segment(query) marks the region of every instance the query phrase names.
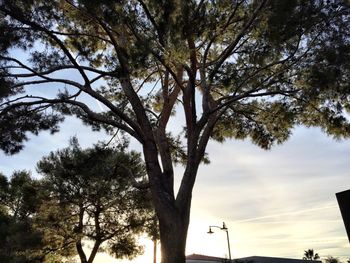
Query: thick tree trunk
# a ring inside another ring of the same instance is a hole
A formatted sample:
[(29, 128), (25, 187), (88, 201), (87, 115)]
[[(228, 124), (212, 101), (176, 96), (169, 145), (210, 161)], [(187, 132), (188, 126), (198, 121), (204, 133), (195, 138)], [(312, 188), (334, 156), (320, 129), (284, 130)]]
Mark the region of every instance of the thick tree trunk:
[(171, 222), (162, 222), (161, 219), (159, 223), (160, 227), (161, 255), (161, 263), (185, 263), (185, 251), (187, 234), (188, 226), (189, 221), (184, 219), (190, 215), (178, 215), (167, 221)]
[[(152, 132), (152, 137), (143, 144), (144, 155), (149, 179), (153, 202), (159, 221), (160, 238), (161, 248), (161, 263), (185, 263), (185, 253), (187, 234), (189, 224), (191, 200), (192, 196), (192, 191), (199, 163), (200, 158), (195, 155), (195, 151), (190, 150), (189, 160), (181, 184), (178, 194), (175, 199), (174, 190), (174, 180), (171, 155), (164, 151), (162, 156), (161, 156), (163, 167), (159, 166), (158, 151)], [(161, 137), (165, 135), (159, 131), (158, 136)], [(159, 148), (168, 148), (160, 144)], [(193, 142), (189, 145), (195, 145)]]
[[(198, 164), (194, 163), (191, 169), (187, 169), (185, 173), (186, 180), (181, 184), (186, 184), (181, 193), (179, 192), (176, 200), (174, 197), (173, 188), (173, 184), (167, 182), (168, 177), (163, 173), (158, 173), (159, 169), (155, 174), (149, 173), (153, 200), (159, 223), (161, 250), (161, 263), (185, 263), (185, 252), (187, 235), (190, 218), (190, 210), (192, 195), (192, 190), (194, 182), (194, 178), (197, 171)], [(151, 165), (148, 162), (148, 169)]]

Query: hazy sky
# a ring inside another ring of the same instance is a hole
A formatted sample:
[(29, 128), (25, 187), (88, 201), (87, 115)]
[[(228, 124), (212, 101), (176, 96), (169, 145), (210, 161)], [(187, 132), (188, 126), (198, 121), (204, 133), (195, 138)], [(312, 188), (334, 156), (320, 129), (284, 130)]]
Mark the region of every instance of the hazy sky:
[[(212, 235), (207, 235), (209, 225), (221, 225), (224, 220), (229, 229), (232, 253), (233, 257), (239, 257), (256, 255), (301, 258), (304, 250), (312, 248), (323, 257), (330, 255), (344, 259), (350, 257), (349, 244), (334, 193), (350, 189), (349, 171), (350, 141), (336, 141), (325, 135), (318, 129), (297, 128), (288, 142), (269, 151), (262, 150), (247, 141), (227, 141), (223, 144), (209, 142), (208, 151), (211, 163), (200, 168), (193, 195), (192, 213), (188, 237), (187, 254), (197, 253), (215, 256), (228, 256), (225, 232), (215, 229)], [(45, 132), (31, 139), (21, 153), (10, 157), (0, 154), (0, 170), (9, 176), (13, 170), (28, 169), (34, 171), (36, 162), (44, 155), (55, 149), (66, 147), (70, 136), (77, 135), (82, 146), (89, 146), (104, 136), (92, 132), (77, 120), (69, 118), (63, 126), (61, 132), (53, 136)], [(151, 262), (152, 247), (146, 247), (146, 255), (134, 262)], [(100, 254), (96, 262), (118, 262)], [(176, 172), (180, 175), (183, 168), (177, 167)], [(132, 143), (131, 148), (140, 149)]]

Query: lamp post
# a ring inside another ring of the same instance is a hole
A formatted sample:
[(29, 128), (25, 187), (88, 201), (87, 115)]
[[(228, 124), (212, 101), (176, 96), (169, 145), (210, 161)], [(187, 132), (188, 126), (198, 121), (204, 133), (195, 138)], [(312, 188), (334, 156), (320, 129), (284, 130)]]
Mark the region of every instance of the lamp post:
[(216, 226), (209, 226), (209, 231), (206, 233), (211, 234), (213, 234), (212, 228), (219, 228), (221, 230), (225, 231), (227, 236), (227, 240), (228, 248), (229, 258), (230, 262), (232, 261), (231, 254), (230, 244), (229, 237), (228, 229), (225, 223), (226, 222), (223, 222), (223, 226), (222, 227)]

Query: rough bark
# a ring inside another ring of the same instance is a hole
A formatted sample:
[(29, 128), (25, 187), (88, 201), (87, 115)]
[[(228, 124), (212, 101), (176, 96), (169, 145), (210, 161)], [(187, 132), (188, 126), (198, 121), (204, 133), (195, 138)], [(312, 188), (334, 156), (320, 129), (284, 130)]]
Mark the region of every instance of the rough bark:
[(189, 222), (189, 211), (178, 213), (172, 213), (171, 219), (165, 222), (161, 219), (159, 223), (160, 227), (160, 232), (162, 263), (185, 263), (185, 251), (187, 234)]
[(144, 152), (147, 170), (149, 176), (153, 199), (155, 208), (159, 221), (160, 238), (162, 263), (185, 263), (185, 256), (184, 251), (185, 251), (187, 231), (189, 222), (189, 209), (178, 206), (174, 197), (173, 188), (169, 187), (172, 183), (172, 177), (161, 171), (159, 162), (157, 156), (157, 150), (154, 144), (150, 144), (149, 147), (144, 147)]

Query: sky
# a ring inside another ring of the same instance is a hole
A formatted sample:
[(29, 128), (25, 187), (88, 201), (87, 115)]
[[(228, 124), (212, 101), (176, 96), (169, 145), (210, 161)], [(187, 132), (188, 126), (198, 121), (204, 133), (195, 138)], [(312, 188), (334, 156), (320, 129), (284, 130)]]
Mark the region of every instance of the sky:
[[(301, 258), (304, 250), (312, 248), (323, 257), (331, 255), (344, 260), (350, 257), (350, 247), (335, 196), (336, 192), (350, 189), (349, 171), (350, 147), (350, 140), (336, 141), (322, 133), (319, 129), (296, 127), (289, 141), (268, 151), (259, 148), (248, 141), (228, 140), (222, 144), (210, 142), (207, 149), (211, 163), (200, 167), (193, 195), (191, 218), (187, 242), (186, 254), (201, 254), (224, 257), (228, 256), (226, 233), (217, 228), (213, 228), (214, 234), (206, 234), (210, 225), (222, 226), (224, 221), (228, 228), (233, 258), (257, 255), (266, 256)], [(46, 132), (31, 137), (23, 151), (13, 156), (6, 156), (0, 152), (0, 171), (9, 176), (14, 170), (30, 169), (36, 177), (35, 163), (51, 151), (68, 146), (69, 137), (75, 135), (79, 138), (80, 144), (84, 147), (90, 146), (100, 139), (107, 138), (104, 134), (95, 133), (83, 126), (79, 120), (68, 118), (62, 126), (61, 131), (53, 136)], [(146, 246), (144, 256), (137, 258), (133, 262), (152, 262), (152, 245), (149, 241), (142, 239)], [(95, 262), (99, 263), (106, 262), (130, 262), (113, 259), (104, 254), (99, 254)], [(178, 185), (183, 168), (176, 167), (176, 179)], [(140, 146), (132, 142), (130, 148), (140, 150)]]

